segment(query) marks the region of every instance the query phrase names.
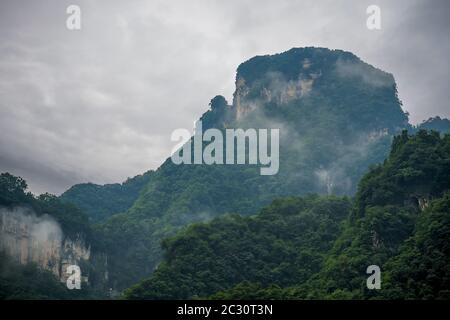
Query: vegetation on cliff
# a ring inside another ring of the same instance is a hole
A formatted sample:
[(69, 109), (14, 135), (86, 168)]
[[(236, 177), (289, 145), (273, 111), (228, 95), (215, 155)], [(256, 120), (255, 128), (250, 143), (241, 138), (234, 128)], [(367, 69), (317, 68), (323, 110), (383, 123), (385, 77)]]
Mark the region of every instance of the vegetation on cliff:
[[(438, 133), (423, 130), (412, 136), (405, 131), (394, 139), (391, 153), (384, 163), (371, 168), (361, 181), (352, 205), (346, 198), (312, 196), (277, 200), (254, 217), (228, 216), (216, 219), (209, 223), (195, 224), (163, 242), (165, 251), (164, 260), (150, 278), (127, 290), (126, 297), (130, 299), (155, 299), (208, 297), (218, 299), (369, 299), (448, 299), (450, 290), (449, 271), (450, 253), (448, 243), (450, 233), (450, 134), (440, 137)], [(382, 290), (369, 290), (366, 286), (366, 268), (370, 265), (379, 265), (382, 271)]]

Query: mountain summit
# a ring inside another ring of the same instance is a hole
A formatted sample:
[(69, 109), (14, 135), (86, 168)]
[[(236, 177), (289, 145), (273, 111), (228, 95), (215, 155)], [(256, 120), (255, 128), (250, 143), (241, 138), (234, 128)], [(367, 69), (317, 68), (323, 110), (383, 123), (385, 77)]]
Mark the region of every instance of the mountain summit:
[[(123, 201), (117, 206), (120, 210), (98, 208), (103, 217), (116, 213), (97, 227), (104, 235), (106, 248), (109, 253), (111, 285), (117, 288), (124, 288), (152, 272), (161, 259), (160, 240), (191, 222), (204, 221), (230, 212), (248, 215), (253, 214), (277, 197), (312, 193), (325, 194), (354, 195), (358, 182), (370, 165), (382, 162), (387, 156), (393, 135), (404, 129), (413, 129), (409, 123), (407, 114), (402, 110), (393, 76), (362, 61), (353, 54), (345, 51), (311, 47), (292, 49), (284, 53), (255, 57), (241, 64), (238, 68), (236, 78), (236, 88), (231, 106), (221, 95), (211, 99), (209, 110), (201, 117), (203, 129), (214, 128), (221, 130), (228, 128), (276, 128), (280, 130), (280, 165), (278, 174), (273, 176), (260, 176), (258, 167), (251, 165), (176, 165), (168, 158), (154, 173), (146, 174), (144, 186), (126, 199), (136, 199), (129, 209), (123, 211)], [(89, 191), (84, 194), (82, 185), (65, 192), (62, 197), (82, 207), (88, 203), (90, 212), (95, 214), (96, 199), (89, 200)], [(116, 192), (129, 192), (129, 188), (124, 187)], [(102, 194), (100, 186), (95, 192)], [(112, 202), (108, 208), (115, 208)]]

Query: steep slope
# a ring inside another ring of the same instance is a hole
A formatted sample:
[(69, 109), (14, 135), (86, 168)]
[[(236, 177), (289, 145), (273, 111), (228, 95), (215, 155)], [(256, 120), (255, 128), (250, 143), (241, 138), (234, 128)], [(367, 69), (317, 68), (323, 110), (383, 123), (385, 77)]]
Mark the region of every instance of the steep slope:
[[(329, 299), (366, 299), (371, 298), (394, 299), (448, 299), (450, 290), (449, 266), (450, 256), (448, 241), (450, 234), (450, 133), (441, 138), (438, 133), (422, 131), (411, 137), (405, 131), (394, 139), (390, 155), (384, 164), (374, 167), (362, 178), (352, 209), (348, 199), (311, 197), (278, 200), (255, 216), (246, 218), (235, 216), (218, 218), (210, 222), (191, 226), (164, 242), (165, 253), (163, 261), (150, 278), (126, 291), (126, 297), (130, 299), (192, 298), (209, 296), (218, 299), (296, 299), (300, 298)], [(382, 271), (382, 290), (367, 290), (366, 285), (366, 268), (370, 265), (379, 265)]]
[[(434, 117), (417, 127), (409, 126), (407, 116), (402, 110), (393, 76), (365, 63), (349, 52), (319, 48), (297, 48), (277, 55), (255, 57), (240, 65), (236, 77), (236, 89), (231, 106), (222, 96), (213, 97), (209, 110), (201, 117), (203, 129), (216, 128), (223, 132), (225, 128), (280, 128), (280, 159), (279, 172), (272, 176), (261, 176), (259, 166), (253, 165), (176, 165), (169, 158), (155, 172), (139, 178), (141, 189), (133, 188), (132, 196), (118, 202), (128, 191), (128, 187), (86, 185), (75, 188), (63, 196), (89, 211), (93, 220), (103, 223), (97, 228), (104, 236), (110, 257), (112, 287), (124, 288), (152, 272), (161, 258), (160, 240), (183, 226), (196, 221), (205, 221), (229, 212), (253, 214), (276, 198), (310, 193), (346, 195), (354, 194), (357, 183), (370, 165), (383, 161), (387, 155), (393, 135), (403, 128), (415, 131), (422, 127), (446, 129), (448, 120)], [(119, 210), (123, 213), (115, 215), (105, 222), (104, 218)], [(135, 196), (137, 200), (129, 207)]]
[[(218, 213), (238, 210), (244, 213), (255, 213), (261, 206), (269, 203), (276, 196), (311, 192), (344, 194), (353, 194), (358, 180), (369, 165), (383, 160), (387, 154), (392, 134), (403, 128), (409, 127), (406, 114), (402, 111), (397, 95), (394, 78), (389, 74), (368, 65), (352, 54), (347, 52), (317, 48), (291, 49), (279, 55), (255, 57), (239, 66), (236, 77), (236, 88), (232, 105), (228, 106), (225, 102), (219, 103), (201, 117), (204, 128), (280, 128), (280, 170), (276, 176), (262, 177), (253, 165), (237, 169), (233, 166), (209, 166), (175, 165), (167, 160), (159, 169), (155, 178), (150, 181), (129, 212), (150, 215), (175, 214), (178, 221), (182, 224), (193, 219), (189, 215), (206, 212), (213, 216)], [(225, 202), (215, 206), (217, 198)], [(231, 176), (225, 183), (222, 179)], [(244, 203), (250, 197), (253, 201)], [(206, 175), (215, 179), (205, 179)]]
[(304, 282), (321, 268), (324, 255), (330, 248), (341, 231), (341, 223), (348, 215), (351, 205), (347, 198), (310, 196), (303, 198), (291, 198), (275, 201), (255, 216), (247, 217), (236, 215), (229, 215), (215, 219), (211, 222), (191, 225), (174, 237), (165, 240), (163, 244), (165, 251), (164, 260), (150, 279), (144, 281), (126, 292), (127, 299), (186, 299), (196, 297), (205, 297), (244, 281), (259, 283), (266, 286), (272, 284), (287, 286)]
[(405, 298), (408, 299), (450, 299), (450, 247), (447, 240), (450, 239), (450, 193), (448, 190), (442, 197), (432, 200), (429, 205), (418, 218), (416, 225), (414, 234), (402, 247), (399, 255), (392, 258), (386, 264), (387, 273), (384, 279), (385, 287), (388, 289), (383, 293), (383, 297), (393, 299)]
[[(312, 281), (311, 288), (319, 288), (316, 295), (327, 295), (337, 291), (343, 292), (350, 297), (380, 297), (425, 298), (424, 294), (401, 291), (394, 295), (393, 288), (398, 286), (406, 289), (408, 281), (406, 277), (411, 276), (410, 281), (423, 281), (423, 278), (417, 277), (411, 269), (402, 279), (403, 284), (392, 280), (383, 291), (370, 291), (361, 287), (366, 276), (363, 272), (368, 265), (379, 265), (384, 272), (384, 279), (392, 278), (394, 273), (399, 280), (399, 273), (411, 267), (405, 265), (398, 269), (399, 265), (390, 261), (402, 260), (411, 255), (410, 247), (414, 247), (419, 237), (427, 246), (417, 250), (415, 259), (425, 261), (427, 252), (435, 246), (440, 248), (448, 239), (448, 228), (441, 228), (439, 233), (427, 235), (427, 239), (423, 239), (424, 232), (447, 222), (450, 212), (441, 209), (447, 198), (446, 194), (450, 188), (450, 134), (440, 137), (438, 133), (421, 130), (413, 137), (404, 132), (393, 141), (392, 152), (384, 164), (373, 168), (361, 181), (355, 202), (355, 209), (350, 217), (347, 229), (337, 241), (329, 257), (325, 268), (318, 278), (321, 281)], [(449, 259), (444, 248), (441, 257), (436, 256), (432, 263), (438, 270), (440, 263)], [(433, 226), (427, 226), (425, 222), (433, 222)], [(435, 292), (434, 299), (441, 296)], [(422, 286), (426, 284), (422, 282), (417, 286)]]
[[(228, 212), (253, 214), (276, 198), (282, 196), (300, 195), (315, 192), (321, 194), (353, 194), (358, 181), (370, 164), (381, 162), (386, 157), (393, 134), (402, 128), (410, 128), (406, 114), (402, 111), (393, 76), (365, 63), (349, 52), (319, 48), (302, 48), (271, 56), (258, 56), (240, 65), (236, 77), (236, 89), (231, 106), (220, 95), (211, 101), (211, 109), (202, 116), (203, 128), (280, 128), (280, 165), (278, 174), (270, 176), (261, 176), (258, 165), (176, 165), (168, 158), (154, 174), (133, 205), (127, 212), (114, 216), (98, 228), (107, 239), (111, 252), (112, 286), (121, 288), (126, 287), (152, 272), (161, 257), (160, 240), (188, 223), (207, 220)], [(124, 266), (123, 259), (129, 262)]]

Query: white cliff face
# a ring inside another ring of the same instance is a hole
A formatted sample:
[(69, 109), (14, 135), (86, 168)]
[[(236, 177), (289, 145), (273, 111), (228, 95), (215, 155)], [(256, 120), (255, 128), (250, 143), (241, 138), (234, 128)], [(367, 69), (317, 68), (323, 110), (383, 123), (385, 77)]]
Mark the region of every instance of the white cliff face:
[(75, 240), (65, 237), (60, 226), (52, 217), (47, 215), (37, 216), (32, 209), (22, 207), (8, 208), (0, 207), (0, 249), (12, 256), (18, 263), (25, 264), (33, 262), (43, 268), (52, 272), (64, 282), (67, 278), (66, 269), (68, 265), (74, 264), (78, 265), (81, 260), (88, 260), (90, 257), (90, 248), (87, 247), (82, 237), (78, 236)]

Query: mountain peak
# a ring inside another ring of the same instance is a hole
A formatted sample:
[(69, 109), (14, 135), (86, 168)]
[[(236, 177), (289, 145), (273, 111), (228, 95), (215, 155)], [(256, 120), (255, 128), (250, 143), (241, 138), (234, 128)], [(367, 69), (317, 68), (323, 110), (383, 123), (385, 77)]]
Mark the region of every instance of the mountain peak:
[[(408, 115), (401, 110), (401, 103), (397, 96), (397, 90), (393, 75), (364, 62), (352, 53), (340, 50), (334, 50), (323, 48), (305, 47), (307, 48), (294, 48), (282, 53), (272, 55), (256, 56), (239, 65), (236, 76), (236, 87), (233, 97), (234, 119), (241, 123), (253, 111), (262, 109), (271, 110), (270, 115), (292, 109), (299, 108), (306, 103), (316, 108), (319, 104), (328, 106), (331, 112), (341, 112), (335, 109), (343, 107), (343, 111), (351, 112), (363, 117), (362, 121), (369, 124), (370, 129), (381, 130), (387, 128), (393, 132), (408, 125)], [(385, 127), (385, 123), (386, 115), (392, 116), (394, 121)], [(387, 99), (392, 103), (386, 104), (381, 102), (381, 99)], [(363, 113), (375, 115), (370, 119), (365, 117)], [(382, 120), (377, 123), (372, 120)]]

